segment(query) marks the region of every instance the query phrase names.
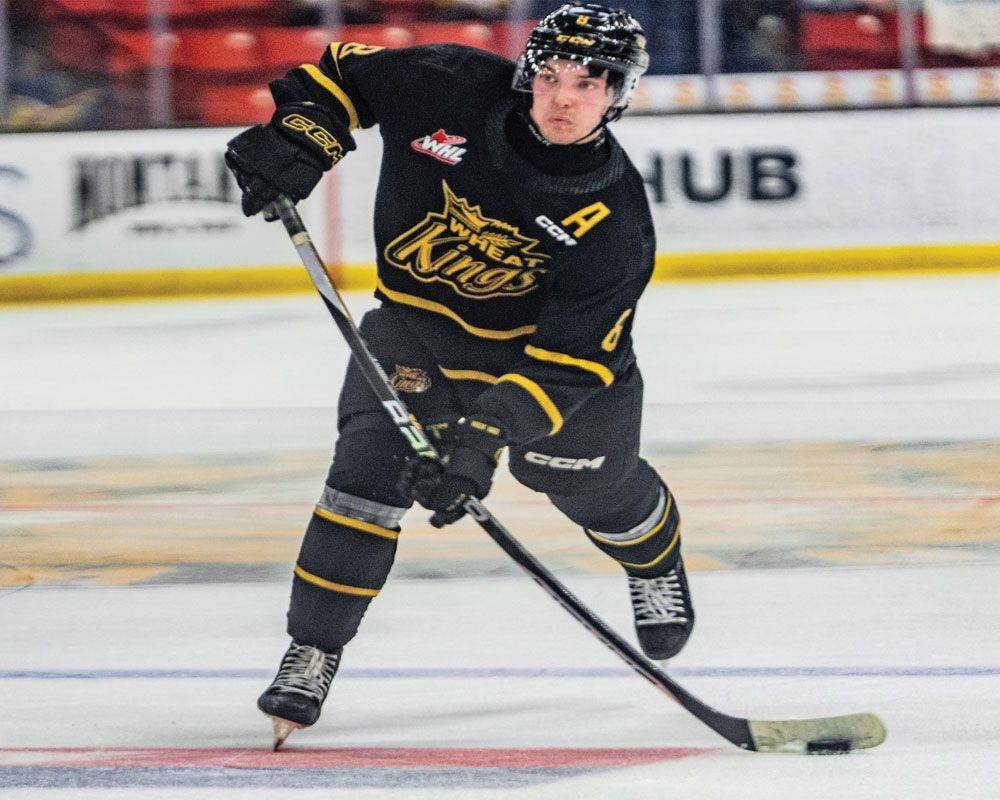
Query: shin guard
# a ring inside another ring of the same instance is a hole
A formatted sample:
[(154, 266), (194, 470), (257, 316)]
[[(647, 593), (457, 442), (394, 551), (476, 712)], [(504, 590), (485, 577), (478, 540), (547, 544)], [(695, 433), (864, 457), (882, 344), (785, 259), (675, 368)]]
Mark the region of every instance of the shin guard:
[(672, 494), (666, 486), (662, 484), (655, 507), (642, 521), (626, 530), (617, 532), (605, 532), (584, 528), (586, 535), (597, 547), (620, 563), (629, 575), (646, 578), (663, 575), (675, 566), (680, 556), (680, 517)]
[(343, 646), (354, 636), (371, 600), (379, 593), (387, 578), (395, 556), (400, 520), (405, 509), (371, 501), (326, 487), (308, 525), (295, 568), (288, 619), (288, 632), (296, 642), (312, 645), (328, 652)]

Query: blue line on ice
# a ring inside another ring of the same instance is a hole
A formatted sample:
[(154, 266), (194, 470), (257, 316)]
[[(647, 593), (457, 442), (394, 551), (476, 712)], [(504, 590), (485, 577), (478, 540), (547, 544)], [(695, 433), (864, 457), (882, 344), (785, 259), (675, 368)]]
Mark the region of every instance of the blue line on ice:
[[(930, 667), (910, 666), (843, 666), (705, 667), (673, 667), (668, 670), (671, 675), (678, 678), (751, 677), (912, 677), (918, 678), (957, 676), (961, 677), (1000, 676), (1000, 666), (967, 666), (955, 665)], [(618, 678), (633, 674), (626, 668), (433, 668), (366, 668), (344, 669), (337, 677), (341, 679), (477, 679), (490, 678), (513, 679), (548, 678)], [(26, 670), (9, 669), (0, 671), (0, 680), (67, 680), (168, 679), (264, 679), (272, 677), (273, 670), (247, 669), (137, 669)]]

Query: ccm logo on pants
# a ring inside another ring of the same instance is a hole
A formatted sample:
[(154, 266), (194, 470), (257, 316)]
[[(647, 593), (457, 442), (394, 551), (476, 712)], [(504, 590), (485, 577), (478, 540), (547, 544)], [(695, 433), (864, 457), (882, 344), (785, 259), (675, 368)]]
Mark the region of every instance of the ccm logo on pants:
[(603, 455), (592, 459), (551, 456), (532, 451), (525, 453), (525, 460), (531, 463), (556, 469), (565, 470), (600, 469), (604, 462), (606, 457)]

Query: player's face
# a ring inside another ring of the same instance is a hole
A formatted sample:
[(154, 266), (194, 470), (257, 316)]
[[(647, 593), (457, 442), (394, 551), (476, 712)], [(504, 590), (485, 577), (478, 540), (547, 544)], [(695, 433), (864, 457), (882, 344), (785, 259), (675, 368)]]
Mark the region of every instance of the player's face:
[(595, 131), (610, 103), (610, 97), (606, 73), (595, 78), (590, 75), (587, 67), (576, 61), (554, 58), (548, 60), (534, 77), (532, 83), (532, 103), (530, 115), (538, 130), (550, 143), (563, 145), (594, 140), (600, 133)]

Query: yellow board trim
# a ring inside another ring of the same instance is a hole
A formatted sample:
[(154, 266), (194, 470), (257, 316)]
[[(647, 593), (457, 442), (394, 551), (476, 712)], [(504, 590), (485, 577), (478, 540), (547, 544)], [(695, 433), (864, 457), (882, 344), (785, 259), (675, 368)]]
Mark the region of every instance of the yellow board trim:
[(608, 368), (598, 362), (577, 358), (566, 354), (550, 351), (529, 345), (524, 348), (524, 352), (529, 356), (542, 361), (546, 361), (566, 366), (577, 367), (592, 372), (597, 375), (606, 386), (610, 386), (614, 381), (614, 375)]
[(641, 564), (619, 561), (623, 566), (639, 569), (643, 569), (653, 567), (665, 558), (669, 554), (673, 551), (680, 535), (681, 526), (679, 523), (672, 539), (662, 553), (651, 561)]
[(344, 108), (348, 115), (348, 121), (349, 131), (359, 128), (360, 124), (356, 109), (352, 102), (345, 92), (316, 66), (311, 64), (303, 64), (299, 67), (304, 71), (317, 83), (333, 95)]
[(304, 269), (288, 267), (257, 268), (247, 267), (128, 271), (96, 273), (33, 274), (0, 276), (0, 302), (44, 302), (74, 300), (79, 301), (118, 299), (136, 299), (274, 293), (307, 291), (313, 287)]
[[(950, 275), (966, 272), (1000, 272), (1000, 243), (870, 247), (797, 250), (667, 254), (658, 254), (653, 281), (859, 277), (906, 274), (917, 275)], [(0, 303), (82, 302), (283, 293), (305, 293), (315, 291), (301, 265), (280, 265), (129, 270), (102, 272), (55, 272), (0, 275)], [(337, 288), (346, 291), (370, 291), (378, 285), (373, 263), (330, 264)], [(534, 332), (536, 325), (510, 331), (485, 331), (485, 338), (514, 338)], [(433, 311), (447, 315), (443, 306)]]
[(457, 323), (466, 331), (476, 336), (483, 338), (502, 340), (512, 339), (531, 334), (538, 328), (534, 325), (528, 325), (509, 330), (494, 330), (476, 327), (466, 322), (455, 312), (443, 304), (389, 289), (380, 280), (376, 279), (376, 288), (392, 300), (396, 302), (440, 314), (447, 317)]
[[(52, 274), (0, 275), (0, 303), (86, 302), (132, 300), (160, 300), (181, 297), (187, 298), (313, 292), (314, 288), (301, 264), (260, 267), (238, 267), (72, 273)], [(371, 290), (375, 284), (375, 272), (372, 264), (341, 264), (333, 271), (337, 287), (342, 290)]]
[(303, 580), (319, 587), (340, 593), (356, 596), (369, 597), (376, 597), (380, 590), (352, 586), (331, 582), (305, 571), (297, 563), (294, 568), (294, 573)]
[(495, 384), (499, 381), (498, 377), (484, 372), (473, 370), (451, 369), (446, 368), (439, 365), (439, 369), (445, 377), (454, 380), (475, 380)]
[(339, 524), (367, 533), (388, 539), (394, 540), (398, 539), (399, 532), (369, 523), (333, 513), (318, 506), (314, 508), (314, 514), (320, 517)]
[(563, 426), (563, 417), (553, 402), (537, 383), (521, 375), (514, 373), (507, 373), (499, 378), (497, 382), (512, 382), (526, 390), (539, 405), (551, 421), (552, 425), (549, 435), (555, 435)]
[(673, 504), (673, 495), (668, 493), (668, 501), (664, 512), (661, 518), (655, 526), (648, 532), (637, 539), (621, 542), (604, 538), (595, 532), (588, 529), (588, 533), (589, 537), (606, 545), (617, 547), (629, 547), (634, 546), (646, 541), (661, 530), (667, 519)]

